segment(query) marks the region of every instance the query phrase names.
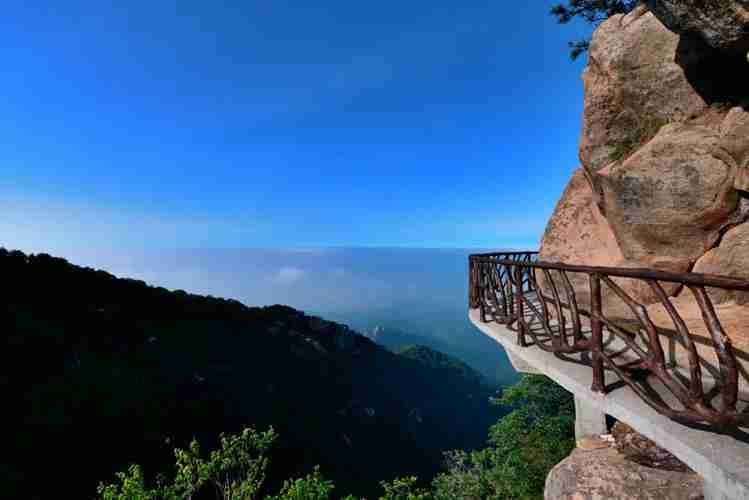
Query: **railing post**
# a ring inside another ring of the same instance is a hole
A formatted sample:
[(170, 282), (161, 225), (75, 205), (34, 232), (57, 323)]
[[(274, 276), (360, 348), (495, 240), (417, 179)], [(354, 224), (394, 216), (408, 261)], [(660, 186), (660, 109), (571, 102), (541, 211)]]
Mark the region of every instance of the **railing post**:
[(481, 322), (486, 323), (487, 321), (486, 317), (485, 300), (485, 287), (487, 286), (486, 279), (484, 272), (484, 267), (483, 263), (478, 262), (476, 265), (476, 272), (477, 294), (480, 313), (480, 318)]
[(522, 266), (517, 265), (514, 270), (515, 275), (514, 277), (515, 285), (514, 289), (515, 299), (515, 312), (518, 324), (517, 337), (517, 344), (522, 347), (527, 347), (526, 334), (526, 327), (524, 315), (523, 298), (523, 290), (522, 277), (523, 273)]
[(591, 348), (590, 346), (593, 375), (591, 390), (600, 393), (605, 393), (605, 383), (602, 354), (603, 350), (603, 324), (601, 320), (602, 314), (601, 280), (598, 274), (593, 273), (589, 275), (590, 285), (591, 307)]
[(479, 265), (476, 259), (469, 256), (469, 281), (468, 285), (469, 303), (469, 308), (471, 309), (478, 308), (480, 303), (480, 296), (481, 290), (479, 280)]
[(474, 299), (474, 289), (475, 289), (473, 260), (469, 255), (468, 260), (469, 267), (468, 280), (468, 303), (469, 309), (473, 308), (476, 303)]

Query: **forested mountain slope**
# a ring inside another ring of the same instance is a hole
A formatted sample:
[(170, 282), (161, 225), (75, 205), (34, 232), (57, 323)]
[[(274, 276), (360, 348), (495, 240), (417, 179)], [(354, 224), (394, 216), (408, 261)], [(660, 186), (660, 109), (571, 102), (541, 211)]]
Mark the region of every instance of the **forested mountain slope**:
[(269, 486), (320, 464), (322, 472), (337, 483), (340, 492), (367, 495), (378, 490), (378, 481), (414, 473), (427, 480), (439, 469), (442, 450), (477, 447), (485, 441), (487, 427), (498, 419), (501, 410), (488, 404), (490, 392), (479, 375), (461, 363), (426, 348), (412, 348), (399, 356), (345, 327), (283, 306), (252, 308), (233, 301), (156, 288), (139, 281), (117, 278), (103, 271), (82, 268), (48, 255), (30, 255), (0, 249), (0, 272), (4, 285), (0, 302), (3, 363), (0, 380), (5, 389), (4, 407), (12, 423), (5, 434), (0, 476), (9, 481), (2, 489), (10, 497), (57, 498), (62, 491), (71, 498), (93, 497), (97, 483), (136, 461), (155, 473), (174, 461), (170, 451), (195, 437), (211, 448), (219, 432), (235, 432), (248, 424), (260, 429), (273, 425), (282, 441), (273, 454)]

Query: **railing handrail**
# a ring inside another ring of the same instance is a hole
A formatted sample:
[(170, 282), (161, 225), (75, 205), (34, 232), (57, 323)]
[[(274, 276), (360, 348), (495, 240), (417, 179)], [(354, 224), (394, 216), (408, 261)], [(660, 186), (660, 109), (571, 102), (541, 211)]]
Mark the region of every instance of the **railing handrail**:
[(495, 252), (479, 254), (472, 254), (468, 257), (472, 259), (474, 258), (489, 257), (496, 257), (508, 255), (537, 255), (541, 252), (537, 251), (505, 251), (501, 252)]
[[(479, 254), (469, 256), (474, 261), (498, 264), (553, 270), (560, 270), (590, 274), (606, 275), (612, 277), (631, 278), (672, 282), (695, 286), (721, 288), (738, 291), (749, 291), (749, 280), (729, 276), (688, 272), (681, 273), (657, 270), (646, 268), (629, 268), (598, 266), (590, 266), (543, 261), (529, 261), (523, 262), (493, 258), (503, 254)], [(516, 255), (526, 254), (535, 255), (539, 252), (507, 252)]]
[[(487, 315), (516, 332), (518, 346), (527, 347), (529, 338), (540, 349), (557, 354), (589, 353), (588, 360), (593, 371), (591, 390), (605, 394), (608, 390), (603, 369), (612, 370), (620, 380), (660, 413), (680, 421), (692, 423), (706, 422), (718, 426), (749, 426), (749, 412), (738, 407), (739, 372), (746, 373), (737, 358), (731, 339), (724, 330), (707, 288), (749, 292), (749, 280), (727, 276), (662, 271), (653, 269), (591, 266), (539, 261), (537, 252), (510, 251), (471, 255), (469, 259), (469, 308), (478, 308), (480, 322), (488, 322)], [(689, 330), (693, 325), (685, 321), (672, 298), (673, 291), (664, 288), (663, 282), (685, 285), (700, 314), (714, 359), (710, 364), (703, 359)], [(675, 344), (666, 351), (661, 343), (664, 334), (650, 316), (649, 306), (659, 304), (672, 324), (670, 340), (679, 344), (688, 365), (680, 366), (689, 373), (675, 371)], [(658, 379), (678, 402), (676, 406), (653, 394), (636, 370), (643, 370)], [(641, 281), (652, 295), (642, 300), (623, 284), (612, 278), (627, 278)], [(625, 348), (607, 351), (603, 339), (603, 331)], [(630, 311), (632, 317), (618, 316), (623, 312), (609, 308), (612, 299)], [(715, 382), (714, 388), (707, 390), (703, 384), (703, 369)], [(587, 287), (576, 279), (574, 287), (570, 275), (586, 275)], [(632, 359), (619, 362), (618, 358), (626, 351)], [(712, 403), (717, 396), (721, 404)], [(578, 300), (578, 292), (584, 295)]]

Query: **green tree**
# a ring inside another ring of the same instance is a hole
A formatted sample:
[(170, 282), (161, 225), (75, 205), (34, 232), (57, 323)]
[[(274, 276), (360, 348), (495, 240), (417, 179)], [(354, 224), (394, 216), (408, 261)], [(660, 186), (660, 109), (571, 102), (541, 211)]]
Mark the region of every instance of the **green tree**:
[(410, 476), (408, 477), (398, 478), (391, 482), (385, 482), (381, 483), (385, 493), (379, 500), (433, 500), (433, 494), (428, 490), (417, 486), (418, 481), (416, 477)]
[[(545, 376), (526, 375), (516, 384), (505, 389), (496, 403), (514, 409), (490, 429), (489, 446), (483, 450), (471, 452), (455, 451), (447, 454), (447, 471), (436, 478), (429, 489), (418, 486), (418, 479), (412, 476), (381, 483), (384, 493), (378, 500), (533, 500), (542, 498), (545, 478), (552, 467), (569, 454), (574, 447), (574, 406), (572, 396)], [(219, 449), (212, 451), (204, 458), (198, 443), (193, 440), (187, 449), (175, 449), (176, 472), (171, 483), (158, 479), (150, 489), (140, 466), (132, 465), (124, 472), (117, 473), (114, 483), (100, 485), (98, 491), (100, 500), (183, 500), (201, 496), (213, 489), (218, 500), (259, 500), (268, 464), (266, 455), (277, 438), (275, 431), (258, 432), (249, 428), (236, 435), (221, 435)], [(263, 497), (267, 500), (332, 500), (334, 484), (322, 476), (317, 467), (313, 472), (302, 478), (286, 481), (278, 495)], [(358, 500), (351, 495), (343, 500)]]
[[(98, 486), (100, 500), (178, 500), (190, 499), (207, 486), (212, 487), (218, 500), (252, 500), (257, 499), (265, 477), (268, 461), (266, 454), (277, 437), (273, 429), (263, 432), (258, 432), (248, 427), (237, 435), (220, 435), (220, 449), (212, 451), (207, 459), (202, 458), (199, 443), (193, 440), (187, 449), (175, 449), (176, 473), (173, 483), (167, 483), (160, 479), (154, 488), (148, 488), (141, 468), (137, 465), (130, 466), (127, 471), (117, 473), (115, 482)], [(319, 500), (316, 496), (309, 500)], [(296, 497), (281, 497), (291, 499)], [(323, 500), (328, 497), (318, 497)]]
[[(636, 6), (640, 4), (640, 0), (568, 0), (567, 4), (557, 4), (552, 7), (551, 14), (556, 17), (560, 24), (566, 24), (577, 18), (596, 27), (602, 22), (614, 15), (623, 13), (625, 14), (633, 10)], [(570, 57), (575, 60), (589, 49), (590, 43), (590, 39), (585, 39), (569, 42), (569, 46), (571, 50)]]
[(109, 484), (101, 484), (98, 488), (98, 493), (101, 500), (167, 500), (176, 499), (173, 489), (169, 485), (159, 484), (155, 489), (150, 489), (146, 487), (144, 475), (139, 465), (131, 465), (127, 471), (116, 473), (116, 481)]
[(447, 455), (447, 472), (440, 475), (433, 482), (435, 500), (542, 499), (545, 478), (553, 466), (569, 454), (574, 447), (574, 404), (571, 395), (546, 377), (526, 374), (519, 383), (506, 389), (496, 403), (516, 408), (490, 429), (490, 446), (483, 450), (469, 453), (461, 451), (452, 452)]
[(286, 480), (279, 495), (270, 497), (267, 500), (330, 500), (334, 486), (333, 482), (324, 479), (320, 473), (319, 468), (315, 468), (314, 472), (302, 478), (293, 480)]
[(207, 483), (215, 489), (217, 500), (248, 500), (256, 498), (264, 481), (268, 462), (266, 454), (277, 437), (273, 429), (263, 432), (258, 432), (251, 428), (247, 428), (237, 435), (220, 435), (220, 449), (211, 452), (208, 459), (201, 458), (200, 447), (197, 441), (193, 440), (187, 450), (175, 449), (177, 473), (174, 484), (176, 491), (184, 498), (190, 498)]

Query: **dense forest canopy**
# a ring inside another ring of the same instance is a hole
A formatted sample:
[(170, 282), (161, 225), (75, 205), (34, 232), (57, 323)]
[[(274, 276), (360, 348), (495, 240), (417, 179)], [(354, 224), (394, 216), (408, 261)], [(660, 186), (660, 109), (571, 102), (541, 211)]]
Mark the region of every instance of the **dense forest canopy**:
[[(458, 450), (446, 453), (445, 470), (428, 485), (422, 485), (416, 476), (408, 476), (381, 482), (381, 493), (371, 499), (388, 500), (526, 500), (543, 498), (545, 479), (550, 470), (574, 448), (574, 414), (572, 396), (543, 376), (524, 376), (520, 382), (505, 390), (498, 403), (516, 408), (491, 428), (488, 446), (479, 451), (467, 452)], [(268, 464), (268, 451), (278, 437), (272, 429), (263, 433), (249, 428), (234, 436), (221, 435), (219, 448), (206, 455), (194, 439), (186, 449), (175, 449), (175, 473), (168, 479), (162, 478), (148, 486), (142, 467), (135, 465), (117, 473), (114, 481), (100, 484), (98, 491), (102, 500), (180, 500), (204, 493), (206, 498), (221, 500), (260, 500)], [(317, 467), (305, 476), (284, 481), (278, 495), (264, 496), (265, 500), (330, 500), (342, 497), (334, 481), (325, 478)], [(361, 500), (353, 495), (346, 495), (344, 500)]]
[(427, 478), (440, 471), (443, 451), (460, 447), (477, 448), (485, 442), (487, 428), (507, 411), (488, 402), (495, 391), (480, 375), (459, 361), (419, 346), (397, 355), (344, 326), (282, 306), (252, 308), (239, 302), (152, 287), (141, 281), (118, 278), (103, 271), (79, 267), (59, 258), (0, 249), (0, 273), (7, 282), (2, 303), (2, 349), (10, 413), (17, 425), (4, 444), (3, 477), (11, 483), (3, 491), (23, 491), (41, 499), (51, 496), (61, 483), (73, 497), (91, 497), (97, 482), (134, 461), (157, 473), (168, 463), (174, 446), (185, 446), (193, 437), (214, 448), (219, 432), (234, 433), (249, 425), (259, 428), (275, 427), (280, 437), (267, 484), (271, 485), (319, 464), (324, 475), (337, 481), (339, 490), (364, 495), (379, 489), (379, 481), (410, 473)]

